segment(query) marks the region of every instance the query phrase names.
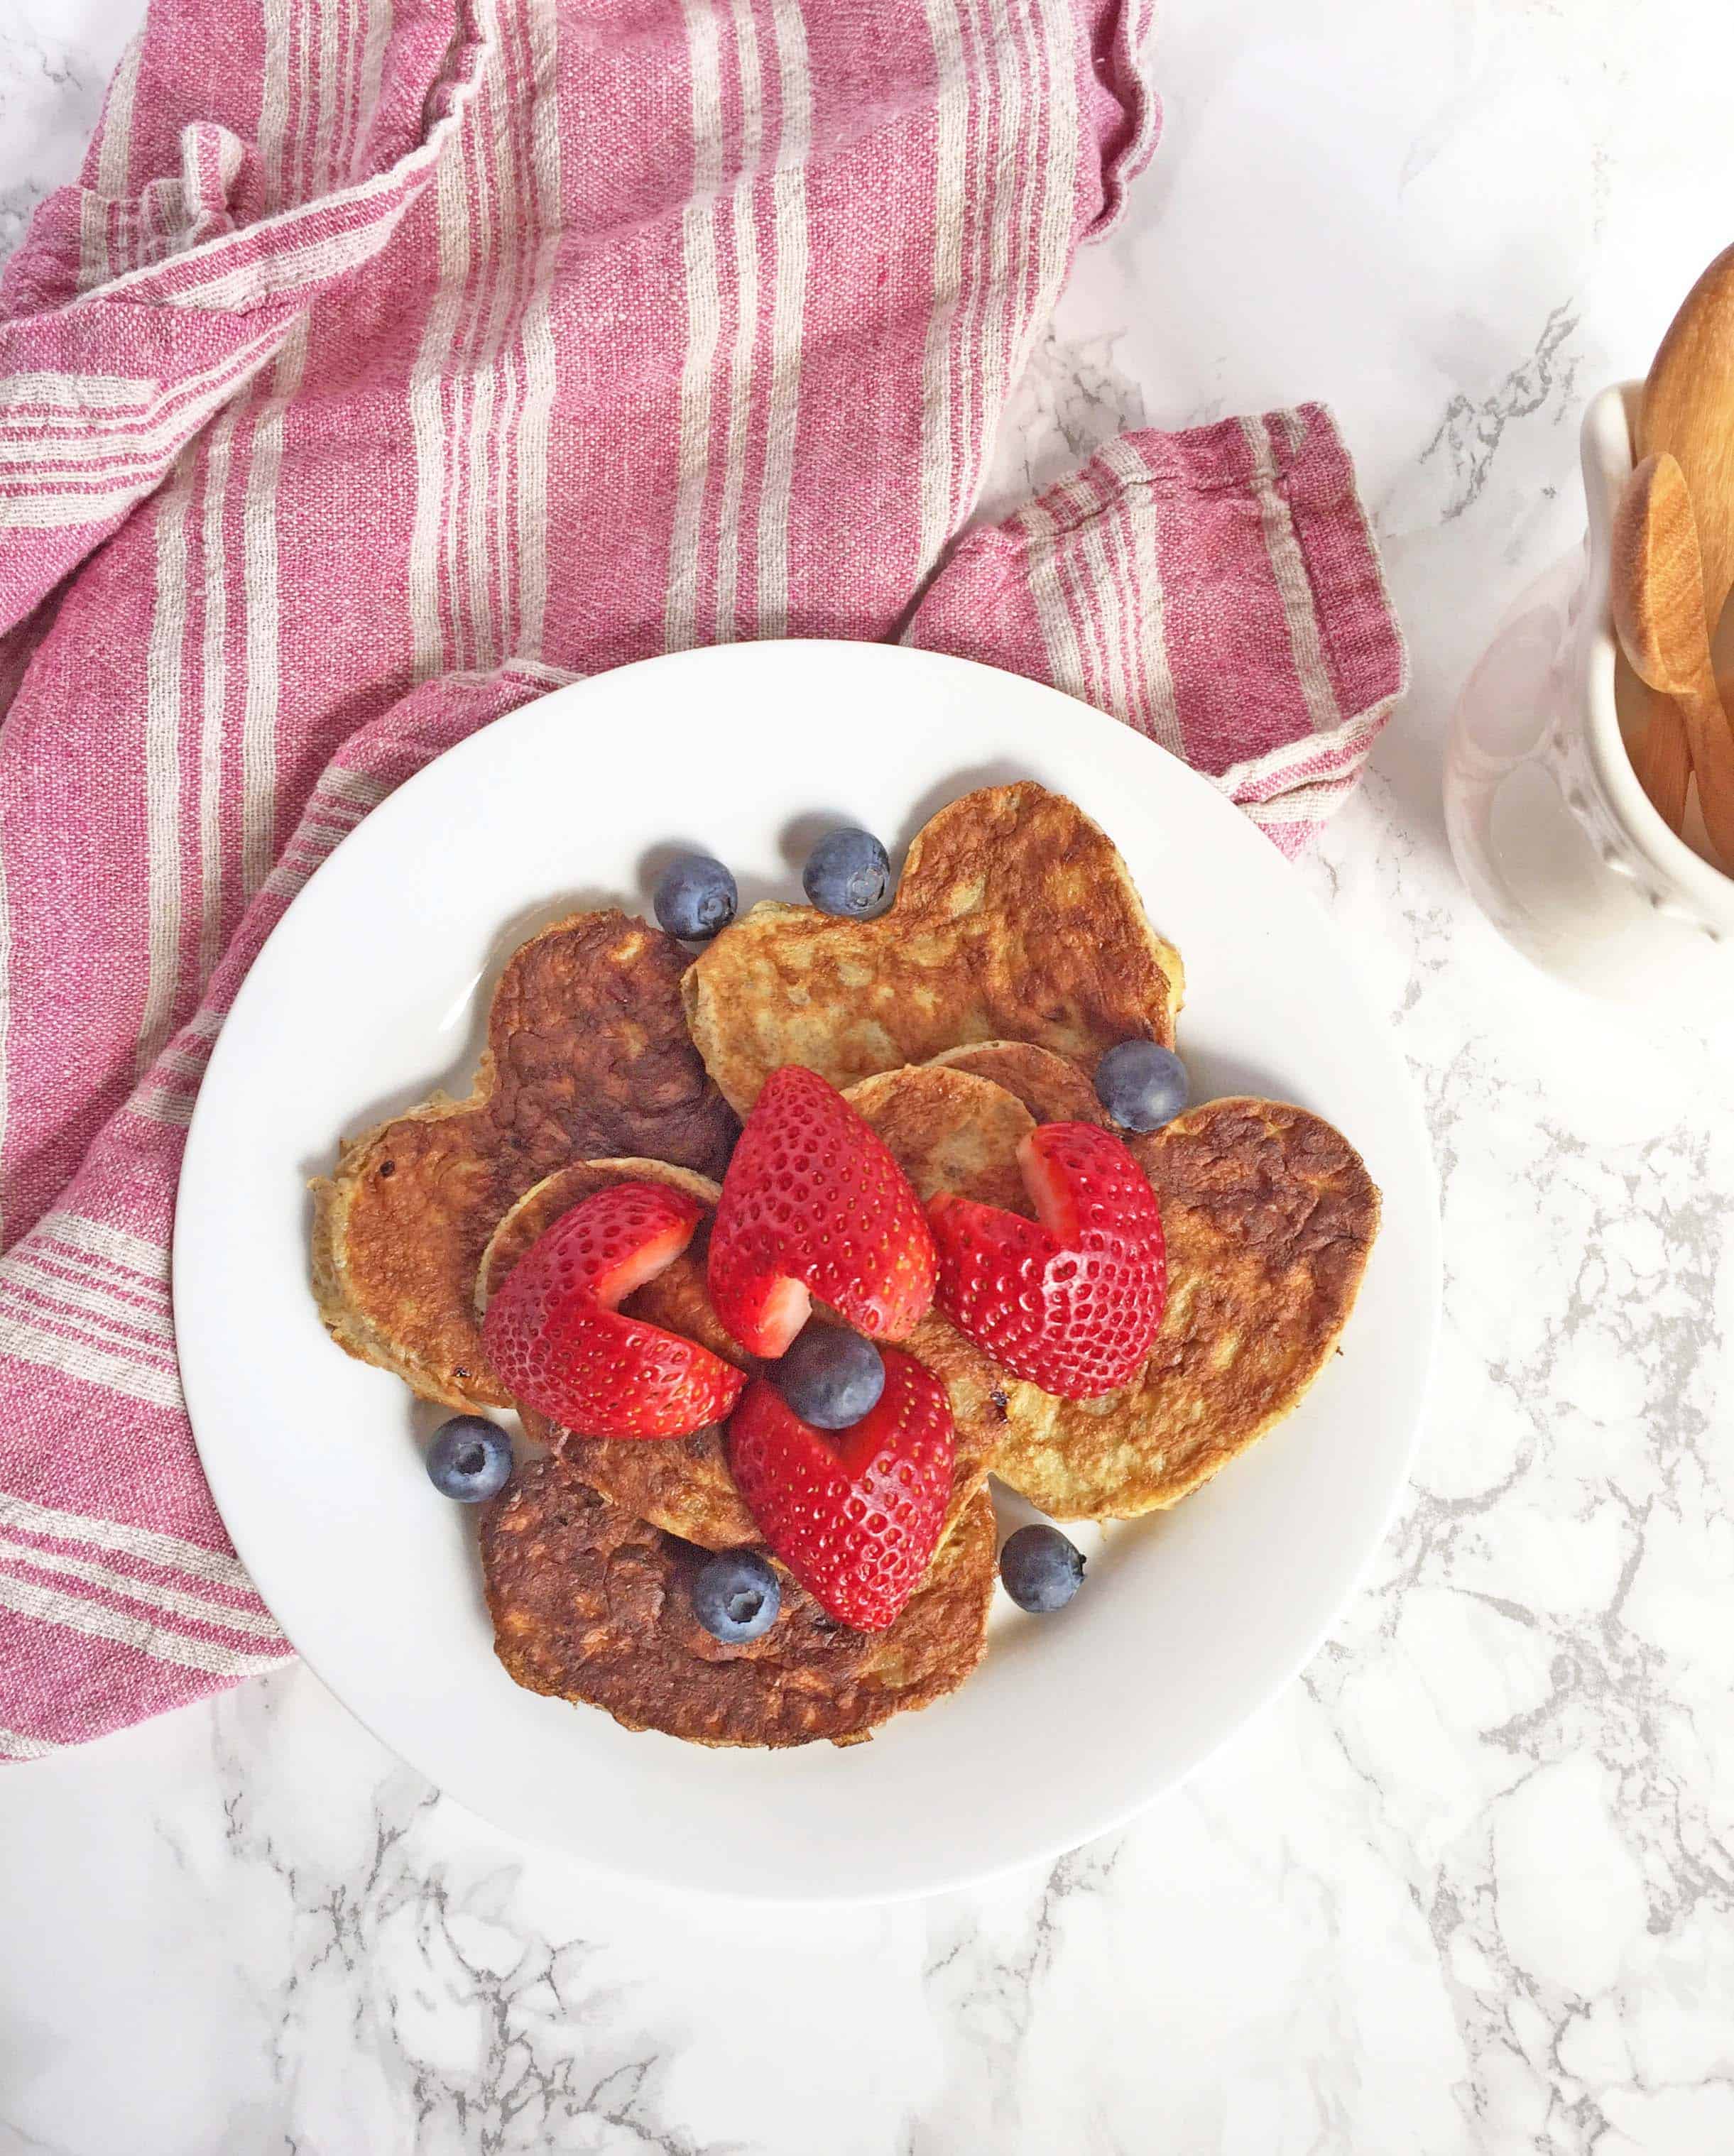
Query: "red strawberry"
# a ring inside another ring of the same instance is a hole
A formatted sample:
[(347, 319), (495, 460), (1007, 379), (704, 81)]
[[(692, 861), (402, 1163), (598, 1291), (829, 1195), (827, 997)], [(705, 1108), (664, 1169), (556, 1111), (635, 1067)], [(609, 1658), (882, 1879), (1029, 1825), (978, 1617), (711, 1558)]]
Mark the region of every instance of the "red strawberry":
[(620, 1301), (670, 1264), (688, 1245), (704, 1210), (691, 1196), (665, 1185), (635, 1181), (609, 1187), (563, 1214), (534, 1242), (491, 1299), (483, 1322), (483, 1342), (499, 1381), (514, 1399), (587, 1436), (661, 1438), (683, 1436), (726, 1418), (739, 1396), (745, 1374), (699, 1343), (618, 1312)]
[(939, 1255), (937, 1304), (954, 1325), (1011, 1373), (1062, 1397), (1088, 1399), (1129, 1383), (1148, 1355), (1166, 1306), (1165, 1252), (1160, 1209), (1148, 1180), (1119, 1137), (1092, 1125), (1073, 1122), (1042, 1125), (1019, 1147), (1019, 1162), (1039, 1223), (946, 1192), (931, 1201), (929, 1215)]
[(882, 1630), (893, 1623), (925, 1573), (943, 1526), (951, 1482), (955, 1440), (949, 1399), (942, 1384), (922, 1363), (894, 1350), (884, 1351), (886, 1383), (878, 1404), (863, 1419), (834, 1438), (800, 1420), (768, 1378), (750, 1380), (728, 1428), (728, 1460), (737, 1486), (769, 1546), (798, 1581), (832, 1617), (861, 1631)]
[(798, 1065), (785, 1065), (771, 1073), (750, 1113), (725, 1175), (710, 1245), (708, 1286), (718, 1317), (744, 1347), (759, 1357), (780, 1357), (807, 1320), (811, 1296), (817, 1296), (859, 1332), (879, 1340), (906, 1338), (932, 1303), (936, 1261), (933, 1242), (919, 1201), (884, 1142), (823, 1078)]

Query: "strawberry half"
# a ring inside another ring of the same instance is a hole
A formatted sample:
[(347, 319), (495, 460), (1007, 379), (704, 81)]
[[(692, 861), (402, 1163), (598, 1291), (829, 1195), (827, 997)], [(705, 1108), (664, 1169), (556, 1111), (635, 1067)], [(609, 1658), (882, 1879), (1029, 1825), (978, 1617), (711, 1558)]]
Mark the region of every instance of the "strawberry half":
[(670, 1264), (689, 1244), (704, 1210), (691, 1196), (668, 1186), (632, 1181), (604, 1189), (560, 1217), (533, 1243), (490, 1301), (483, 1322), (483, 1343), (496, 1374), (513, 1399), (586, 1436), (664, 1438), (687, 1435), (728, 1415), (745, 1381), (744, 1373), (697, 1342), (618, 1312), (620, 1301)]
[(724, 1178), (709, 1249), (709, 1288), (718, 1317), (743, 1347), (759, 1357), (779, 1358), (805, 1325), (814, 1295), (870, 1338), (896, 1341), (907, 1337), (933, 1301), (936, 1262), (934, 1243), (918, 1199), (885, 1143), (823, 1078), (796, 1065), (773, 1071), (749, 1114)]
[(952, 1479), (956, 1436), (944, 1386), (924, 1365), (894, 1349), (884, 1352), (886, 1383), (878, 1404), (862, 1420), (835, 1436), (815, 1430), (796, 1415), (768, 1378), (751, 1379), (728, 1428), (728, 1449), (733, 1479), (773, 1553), (830, 1615), (861, 1631), (882, 1630), (894, 1621), (928, 1568), (943, 1526)]
[(1042, 1125), (1019, 1147), (1019, 1166), (1040, 1219), (1035, 1221), (945, 1192), (928, 1209), (939, 1255), (937, 1305), (955, 1326), (1010, 1372), (1056, 1395), (1078, 1399), (1099, 1397), (1128, 1383), (1144, 1364), (1161, 1322), (1166, 1296), (1165, 1250), (1159, 1205), (1145, 1175), (1119, 1137), (1088, 1123)]

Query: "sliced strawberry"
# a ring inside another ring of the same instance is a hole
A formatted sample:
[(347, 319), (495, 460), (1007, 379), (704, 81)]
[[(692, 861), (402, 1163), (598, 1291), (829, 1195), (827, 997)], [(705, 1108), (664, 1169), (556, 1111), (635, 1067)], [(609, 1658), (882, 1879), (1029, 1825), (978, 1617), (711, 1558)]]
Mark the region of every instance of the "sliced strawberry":
[(1091, 1125), (1077, 1122), (1042, 1125), (1019, 1147), (1019, 1163), (1039, 1222), (945, 1193), (928, 1209), (939, 1251), (938, 1306), (951, 1322), (1010, 1372), (1062, 1397), (1088, 1399), (1115, 1390), (1134, 1378), (1149, 1353), (1166, 1306), (1165, 1252), (1160, 1209), (1147, 1178), (1119, 1137)]
[(490, 1301), (483, 1322), (483, 1342), (499, 1382), (515, 1400), (586, 1436), (664, 1438), (686, 1435), (727, 1417), (744, 1384), (744, 1373), (697, 1342), (624, 1315), (615, 1306), (629, 1293), (667, 1266), (689, 1244), (704, 1209), (688, 1194), (664, 1185), (635, 1181), (607, 1188), (561, 1216), (533, 1243)]
[(535, 1242), (514, 1271), (514, 1277), (536, 1255), (550, 1291), (564, 1296), (585, 1296), (608, 1310), (615, 1310), (628, 1294), (664, 1270), (687, 1247), (703, 1214), (703, 1207), (688, 1194), (668, 1185), (639, 1180), (611, 1185), (563, 1214)]
[(811, 1296), (817, 1296), (859, 1332), (880, 1340), (907, 1338), (932, 1301), (937, 1260), (920, 1202), (884, 1142), (823, 1078), (798, 1065), (785, 1065), (771, 1073), (749, 1116), (724, 1178), (709, 1249), (709, 1286), (718, 1316), (744, 1347), (758, 1356), (780, 1357), (806, 1322)]
[(799, 1419), (768, 1378), (751, 1379), (728, 1427), (728, 1461), (739, 1491), (774, 1553), (831, 1616), (861, 1631), (882, 1630), (893, 1623), (924, 1576), (939, 1540), (950, 1490), (956, 1439), (945, 1389), (922, 1363), (895, 1350), (886, 1350), (886, 1386), (877, 1405), (859, 1422), (832, 1437)]

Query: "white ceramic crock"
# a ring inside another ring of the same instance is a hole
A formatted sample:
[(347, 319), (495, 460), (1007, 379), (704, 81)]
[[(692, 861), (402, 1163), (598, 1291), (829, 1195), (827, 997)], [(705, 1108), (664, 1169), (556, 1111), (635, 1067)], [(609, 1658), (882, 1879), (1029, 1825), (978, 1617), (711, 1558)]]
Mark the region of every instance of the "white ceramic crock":
[(1510, 610), (1464, 690), (1452, 727), (1445, 774), (1446, 822), (1456, 862), (1477, 902), (1506, 939), (1545, 971), (1585, 991), (1624, 1000), (1672, 1000), (1690, 991), (1725, 1002), (1734, 993), (1734, 883), (1669, 828), (1642, 791), (1621, 737), (1608, 593), (1609, 536), (1614, 506), (1633, 464), (1631, 426), (1639, 384), (1606, 389), (1587, 408), (1581, 437), (1588, 526), (1586, 542), (1540, 579)]

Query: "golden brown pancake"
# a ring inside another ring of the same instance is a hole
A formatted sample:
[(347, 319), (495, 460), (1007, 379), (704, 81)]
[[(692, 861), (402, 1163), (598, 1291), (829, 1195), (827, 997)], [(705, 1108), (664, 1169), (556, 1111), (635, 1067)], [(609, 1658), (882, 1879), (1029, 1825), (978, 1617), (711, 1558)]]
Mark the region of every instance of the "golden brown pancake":
[(530, 1690), (600, 1707), (629, 1730), (654, 1729), (703, 1745), (785, 1747), (825, 1739), (844, 1744), (862, 1739), (895, 1712), (925, 1707), (959, 1686), (980, 1661), (996, 1573), (992, 1502), (980, 1494), (896, 1621), (882, 1633), (862, 1633), (837, 1623), (785, 1574), (780, 1615), (760, 1639), (736, 1647), (715, 1641), (691, 1613), (691, 1579), (706, 1554), (604, 1499), (563, 1461), (551, 1457), (525, 1465), (483, 1517), (480, 1544), (497, 1656), (515, 1681)]
[[(1128, 1517), (1176, 1502), (1289, 1414), (1327, 1359), (1351, 1310), (1378, 1224), (1379, 1195), (1355, 1150), (1324, 1120), (1287, 1104), (1237, 1098), (1206, 1103), (1154, 1134), (1126, 1139), (1160, 1199), (1168, 1255), (1169, 1300), (1162, 1326), (1143, 1373), (1129, 1386), (1095, 1401), (1063, 1401), (1024, 1383), (1005, 1381), (1010, 1424), (992, 1467), (1000, 1478), (1056, 1518)], [(1033, 1211), (1011, 1158), (1035, 1119), (986, 1076), (945, 1065), (871, 1082), (886, 1090), (877, 1108), (870, 1089), (858, 1089), (857, 1104), (896, 1151), (919, 1131), (921, 1151), (903, 1162), (924, 1197), (991, 1132), (980, 1178), (939, 1185), (1029, 1216)], [(1049, 1103), (1071, 1099), (1067, 1077), (1019, 1057), (1017, 1075)]]
[(398, 1373), (419, 1394), (462, 1409), (508, 1404), (483, 1363), (473, 1299), (480, 1255), (503, 1213), (525, 1191), (571, 1159), (642, 1155), (719, 1177), (738, 1131), (735, 1117), (707, 1077), (687, 1034), (678, 992), (687, 955), (670, 937), (616, 911), (574, 915), (527, 941), (508, 961), (491, 1000), (486, 1045), (471, 1096), (458, 1102), (439, 1097), (343, 1145), (334, 1175), (316, 1182), (312, 1271), (322, 1318), (351, 1354)]
[(829, 916), (813, 909), (764, 902), (723, 932), (696, 958), (682, 986), (693, 1038), (724, 1096), (744, 1115), (771, 1070), (790, 1062), (807, 1065), (843, 1089), (866, 1075), (924, 1061), (965, 1043), (1003, 1040), (1037, 1043), (1092, 1069), (1102, 1051), (1128, 1037), (1149, 1037), (1171, 1045), (1183, 984), (1178, 953), (1153, 932), (1124, 864), (1106, 835), (1069, 800), (1030, 783), (980, 790), (957, 800), (930, 819), (911, 845), (895, 904), (878, 920), (865, 922)]
[(1021, 1042), (990, 1041), (965, 1045), (933, 1059), (930, 1067), (949, 1068), (989, 1079), (1019, 1100), (1037, 1124), (1084, 1121), (1103, 1127), (1115, 1127), (1100, 1102), (1091, 1079), (1075, 1062), (1040, 1047)]
[(1328, 1122), (1293, 1105), (1237, 1096), (1193, 1108), (1158, 1132), (1127, 1141), (1160, 1200), (1168, 1256), (1169, 1299), (1162, 1326), (1142, 1377), (1122, 1394), (1123, 1414), (1098, 1414), (1105, 1403), (1061, 1401), (1036, 1445), (1007, 1445), (1001, 1467), (1008, 1483), (1056, 1517), (1124, 1517), (1176, 1503), (1289, 1414), (1327, 1361), (1351, 1312), (1378, 1227), (1381, 1197), (1357, 1152)]
[[(528, 1409), (519, 1411), (532, 1439), (552, 1449), (601, 1495), (671, 1533), (712, 1550), (754, 1544), (762, 1538), (730, 1473), (722, 1430), (714, 1425), (680, 1440), (608, 1439), (572, 1433)], [(981, 1486), (1006, 1424), (1006, 1394), (997, 1366), (937, 1315), (929, 1314), (903, 1347), (939, 1378), (952, 1405), (957, 1448), (948, 1516), (948, 1534)], [(518, 1200), (491, 1237), (478, 1270), (480, 1307), (543, 1229), (574, 1205), (612, 1183), (639, 1178), (671, 1182), (713, 1206), (718, 1189), (703, 1178), (651, 1161), (579, 1163), (558, 1172)], [(714, 1313), (705, 1283), (709, 1223), (705, 1221), (684, 1254), (624, 1301), (626, 1313), (696, 1340), (744, 1369), (764, 1368), (736, 1343)]]
[(1005, 1209), (1028, 1211), (1016, 1148), (1033, 1126), (1029, 1111), (1007, 1090), (965, 1070), (934, 1064), (878, 1074), (851, 1087), (844, 1097), (882, 1140), (924, 1204), (945, 1189), (965, 1193)]

